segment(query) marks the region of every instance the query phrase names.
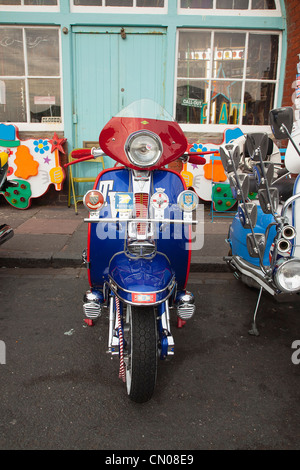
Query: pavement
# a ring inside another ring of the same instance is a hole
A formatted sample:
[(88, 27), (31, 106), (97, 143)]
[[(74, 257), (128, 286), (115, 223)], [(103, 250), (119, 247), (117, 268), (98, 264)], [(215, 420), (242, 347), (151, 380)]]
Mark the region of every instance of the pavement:
[[(69, 207), (63, 204), (51, 205), (40, 205), (33, 203), (27, 210), (20, 210), (10, 206), (3, 198), (0, 202), (0, 224), (6, 223), (14, 229), (14, 237), (0, 246), (0, 267), (30, 268), (34, 267), (45, 268), (49, 267), (57, 268), (82, 266), (82, 251), (86, 248), (88, 224), (83, 219), (89, 215), (82, 203), (78, 207), (78, 214), (75, 213), (74, 206)], [(210, 212), (210, 203), (199, 205), (197, 216), (199, 223), (197, 227), (197, 234), (193, 243), (190, 272), (227, 272), (228, 268), (222, 257), (228, 254), (228, 245), (225, 241), (233, 214)]]

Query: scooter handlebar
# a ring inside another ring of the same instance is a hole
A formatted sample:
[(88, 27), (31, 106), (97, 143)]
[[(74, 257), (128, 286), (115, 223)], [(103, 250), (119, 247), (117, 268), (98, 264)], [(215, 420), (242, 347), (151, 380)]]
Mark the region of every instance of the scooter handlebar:
[(91, 156), (92, 158), (92, 153), (91, 155), (92, 149), (76, 149), (77, 150), (73, 150), (71, 153), (72, 158), (80, 159), (84, 157)]
[(104, 153), (99, 147), (97, 150), (94, 146), (92, 149), (77, 149), (72, 151), (71, 154), (72, 158), (77, 159), (74, 161), (69, 162), (64, 165), (65, 168), (71, 165), (84, 161), (91, 160), (93, 159), (104, 155)]
[(183, 155), (187, 157), (187, 161), (192, 164), (203, 165), (207, 163), (205, 158), (201, 155), (206, 155), (219, 154), (219, 151), (206, 151), (204, 152), (195, 153), (193, 152), (187, 152)]

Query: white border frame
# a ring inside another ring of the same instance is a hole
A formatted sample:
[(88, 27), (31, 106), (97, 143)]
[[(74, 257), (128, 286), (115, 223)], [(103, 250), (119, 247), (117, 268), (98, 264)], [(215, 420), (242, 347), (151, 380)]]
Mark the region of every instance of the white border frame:
[(13, 11), (18, 12), (38, 12), (42, 13), (47, 12), (59, 12), (60, 10), (60, 1), (62, 0), (57, 0), (57, 5), (24, 5), (24, 0), (21, 0), (21, 5), (0, 5), (0, 11), (5, 11), (9, 12)]
[(23, 43), (26, 47), (25, 36), (25, 29), (53, 29), (58, 31), (59, 51), (59, 64), (60, 72), (59, 76), (28, 76), (27, 55), (24, 47), (24, 59), (25, 75), (19, 76), (7, 76), (1, 75), (0, 80), (25, 80), (26, 113), (26, 117), (30, 119), (30, 114), (29, 91), (28, 80), (32, 78), (55, 78), (60, 80), (60, 95), (61, 117), (62, 123), (36, 123), (28, 121), (26, 122), (11, 122), (21, 131), (30, 131), (34, 132), (47, 131), (64, 131), (64, 117), (63, 94), (62, 62), (61, 39), (61, 32), (59, 26), (29, 25), (13, 25), (0, 25), (6, 28), (22, 29)]
[[(276, 108), (278, 99), (278, 91), (280, 70), (282, 51), (282, 32), (278, 31), (270, 30), (232, 29), (231, 30), (223, 29), (210, 28), (203, 30), (192, 28), (178, 28), (176, 34), (175, 72), (174, 83), (173, 117), (176, 119), (177, 89), (177, 82), (182, 78), (177, 76), (178, 56), (179, 34), (181, 31), (194, 32), (198, 32), (202, 31), (211, 33), (211, 49), (213, 44), (213, 38), (215, 33), (225, 32), (244, 33), (246, 33), (245, 52), (247, 52), (249, 38), (249, 34), (273, 34), (278, 35), (279, 39), (277, 73), (276, 72), (277, 80), (267, 80), (247, 79), (246, 75), (247, 61), (244, 61), (244, 67), (243, 78), (234, 80), (242, 82), (242, 88), (241, 95), (243, 96), (246, 82), (258, 82), (275, 83), (274, 104), (274, 108)], [(269, 125), (244, 125), (239, 123), (235, 124), (209, 124), (178, 123), (185, 133), (222, 133), (227, 129), (239, 127), (244, 133), (255, 132), (271, 132)], [(199, 77), (190, 79), (191, 80), (209, 80), (209, 85), (215, 78), (211, 77), (209, 79)], [(222, 79), (217, 79), (220, 81), (228, 81), (229, 77)], [(208, 106), (207, 114), (210, 115), (210, 106)], [(211, 56), (211, 62), (213, 59)]]
[[(74, 5), (74, 0), (70, 0), (70, 13), (85, 13), (120, 14), (124, 13), (125, 14), (151, 14), (155, 15), (160, 14), (168, 14), (168, 0), (164, 0), (164, 7), (136, 7), (136, 0), (133, 0), (133, 7), (108, 6), (104, 5), (100, 6), (86, 6)], [(102, 3), (105, 3), (105, 0), (102, 0)]]
[(178, 0), (178, 14), (183, 15), (198, 15), (209, 16), (213, 15), (224, 16), (241, 16), (245, 17), (250, 16), (275, 17), (281, 17), (282, 15), (280, 3), (280, 0), (275, 0), (276, 10), (270, 10), (262, 9), (257, 10), (251, 9), (252, 1), (253, 0), (249, 0), (249, 5), (248, 9), (243, 10), (225, 9), (216, 9), (216, 0), (213, 0), (213, 7), (209, 9), (193, 8), (180, 8), (181, 0)]

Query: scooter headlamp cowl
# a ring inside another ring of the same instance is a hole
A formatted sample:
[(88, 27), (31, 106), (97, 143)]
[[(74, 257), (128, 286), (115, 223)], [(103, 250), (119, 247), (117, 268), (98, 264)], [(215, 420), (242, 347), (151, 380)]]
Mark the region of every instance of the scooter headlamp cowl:
[(163, 146), (162, 148), (162, 143), (158, 135), (152, 132), (146, 130), (142, 130), (134, 133), (130, 135), (126, 142), (125, 146), (125, 150), (128, 157), (131, 163), (139, 167), (145, 168), (146, 167), (150, 167), (156, 164), (159, 160), (162, 154)]
[(300, 291), (300, 259), (296, 258), (289, 258), (287, 261), (285, 258), (281, 258), (276, 265), (274, 271), (274, 280), (276, 285), (280, 291), (287, 293), (295, 293)]

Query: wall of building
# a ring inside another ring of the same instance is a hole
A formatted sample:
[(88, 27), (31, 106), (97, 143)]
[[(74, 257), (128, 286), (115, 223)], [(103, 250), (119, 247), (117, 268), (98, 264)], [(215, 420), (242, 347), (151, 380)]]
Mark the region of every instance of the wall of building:
[(282, 104), (284, 106), (293, 106), (292, 96), (294, 92), (293, 84), (296, 78), (296, 70), (297, 64), (300, 60), (298, 54), (300, 54), (300, 5), (299, 0), (285, 0), (287, 27), (287, 53), (285, 75), (284, 88)]
[[(61, 32), (62, 91), (64, 115), (63, 130), (56, 129), (58, 136), (67, 138), (68, 151), (75, 146), (74, 116), (73, 112), (74, 106), (74, 56), (74, 34), (79, 25), (87, 28), (96, 26), (98, 29), (102, 26), (137, 28), (163, 28), (167, 31), (166, 70), (165, 92), (166, 108), (171, 114), (175, 112), (174, 97), (174, 92), (176, 72), (176, 64), (177, 30), (183, 28), (202, 29), (206, 30), (213, 29), (232, 29), (282, 31), (284, 37), (281, 58), (283, 69), (279, 78), (278, 105), (280, 105), (283, 97), (283, 104), (291, 105), (292, 86), (296, 73), (297, 53), (300, 53), (299, 46), (300, 38), (299, 0), (279, 0), (283, 9), (283, 17), (270, 17), (266, 20), (263, 15), (254, 18), (250, 17), (213, 15), (207, 16), (199, 14), (178, 14), (176, 0), (168, 0), (168, 14), (161, 15), (141, 14), (110, 14), (74, 13), (70, 11), (69, 0), (61, 0), (59, 11), (49, 13), (18, 11), (11, 12), (5, 11), (1, 12), (0, 24), (8, 25), (57, 26)], [(211, 142), (222, 143), (223, 132), (215, 132), (207, 128), (204, 133), (200, 133), (198, 129), (187, 136), (190, 142), (201, 139), (202, 142)], [(65, 190), (60, 194), (51, 190), (43, 197), (49, 199), (52, 195), (61, 199)], [(27, 138), (36, 134), (24, 128), (21, 132), (21, 138)], [(288, 24), (287, 32), (285, 28), (285, 20), (284, 1), (285, 1)], [(54, 132), (48, 130), (41, 133), (46, 137), (52, 137)], [(287, 51), (287, 61), (286, 76), (284, 81), (284, 72), (286, 53)], [(62, 159), (63, 164), (66, 160), (66, 154)]]

